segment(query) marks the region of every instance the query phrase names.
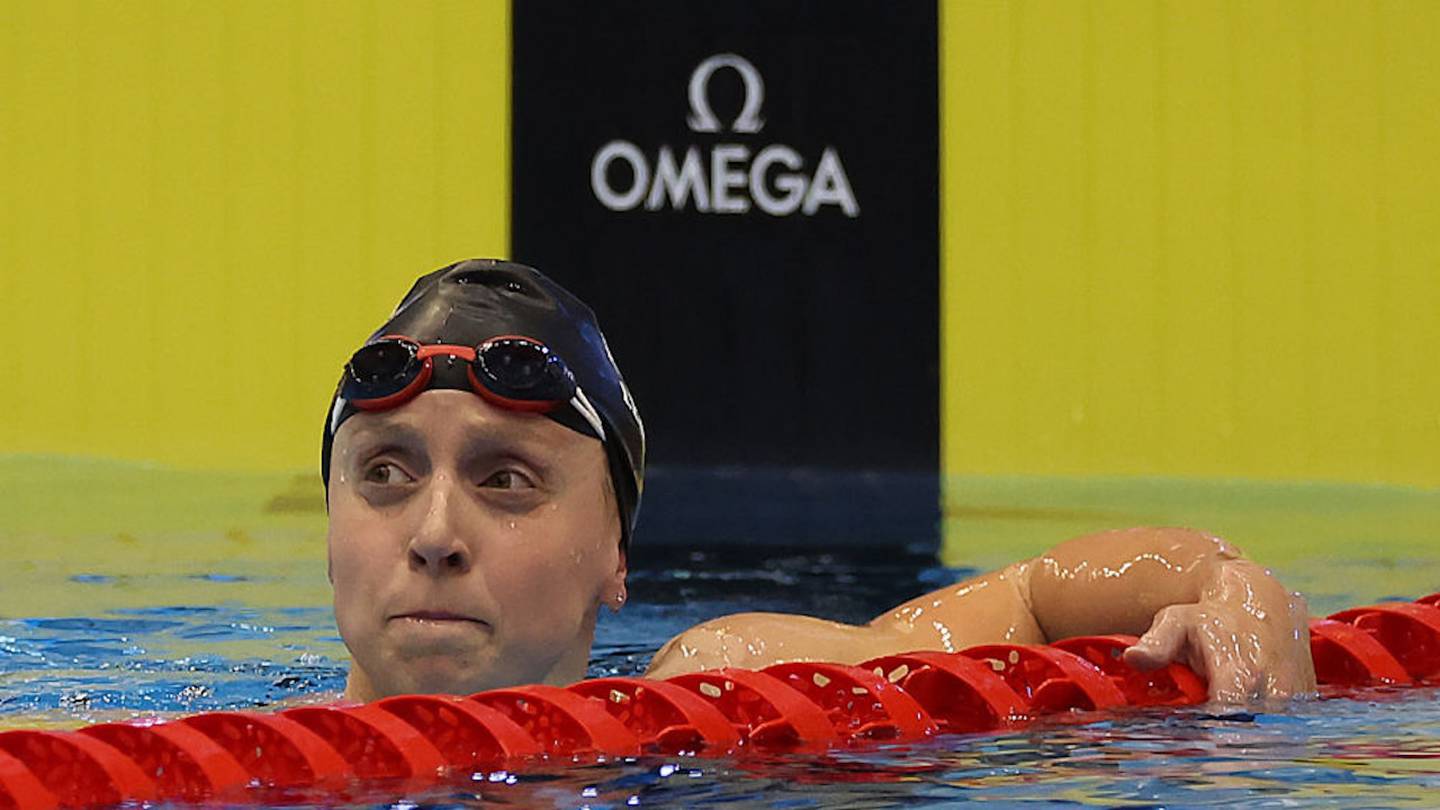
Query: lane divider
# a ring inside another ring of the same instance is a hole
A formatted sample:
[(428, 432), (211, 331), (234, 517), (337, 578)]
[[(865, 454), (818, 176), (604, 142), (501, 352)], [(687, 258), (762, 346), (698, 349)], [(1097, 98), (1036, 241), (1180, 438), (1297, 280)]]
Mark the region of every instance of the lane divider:
[[(537, 685), (491, 690), (466, 697), (398, 696), (359, 706), (309, 706), (272, 713), (216, 711), (163, 722), (105, 723), (70, 732), (17, 730), (0, 733), (0, 810), (50, 810), (142, 802), (304, 803), (305, 798), (342, 796), (373, 803), (449, 779), (468, 780), (474, 773), (521, 769), (539, 762), (592, 762), (650, 754), (742, 755), (747, 751), (815, 751), (947, 734), (999, 731), (1048, 715), (1203, 703), (1207, 694), (1204, 679), (1178, 663), (1144, 674), (1125, 665), (1122, 654), (1134, 636), (1104, 635), (1066, 639), (1050, 645), (988, 644), (951, 653), (927, 651), (882, 656), (855, 666), (822, 662), (792, 662), (758, 670), (726, 669), (681, 675), (664, 681), (625, 677), (588, 680), (565, 688)], [(1440, 597), (1440, 592), (1409, 603), (1398, 602), (1348, 609), (1310, 623), (1311, 648), (1323, 697), (1342, 697), (1373, 688), (1440, 686)]]

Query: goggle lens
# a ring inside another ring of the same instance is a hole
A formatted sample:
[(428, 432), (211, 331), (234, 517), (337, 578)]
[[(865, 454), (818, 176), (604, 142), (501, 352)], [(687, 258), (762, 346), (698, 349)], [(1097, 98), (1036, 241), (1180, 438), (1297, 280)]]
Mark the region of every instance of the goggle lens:
[(477, 352), (477, 365), (489, 383), (493, 383), (502, 396), (535, 400), (563, 401), (573, 394), (574, 386), (573, 379), (564, 364), (544, 346), (532, 341), (513, 338), (503, 338), (485, 342)]
[(347, 380), (353, 385), (349, 397), (356, 399), (364, 399), (387, 396), (401, 390), (417, 375), (420, 362), (417, 356), (417, 347), (411, 343), (395, 340), (386, 340), (364, 346), (353, 355), (346, 367)]

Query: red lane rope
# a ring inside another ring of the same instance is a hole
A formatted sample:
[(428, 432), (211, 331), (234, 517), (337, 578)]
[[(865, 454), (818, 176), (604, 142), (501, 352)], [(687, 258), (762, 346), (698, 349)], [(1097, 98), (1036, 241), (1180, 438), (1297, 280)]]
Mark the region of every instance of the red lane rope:
[[(687, 674), (661, 681), (633, 678), (590, 679), (566, 688), (537, 685), (499, 689), (462, 697), (396, 696), (362, 706), (294, 708), (278, 713), (211, 712), (162, 723), (109, 723), (69, 732), (18, 730), (0, 733), (0, 810), (47, 810), (138, 802), (260, 801), (266, 789), (410, 791), (446, 778), (502, 768), (512, 770), (546, 758), (591, 761), (649, 753), (743, 754), (747, 750), (810, 750), (1007, 728), (1056, 712), (1111, 710), (1127, 706), (1172, 706), (1202, 703), (1207, 696), (1205, 681), (1178, 663), (1145, 674), (1128, 667), (1121, 654), (1136, 638), (1111, 634), (1068, 639), (1049, 645), (984, 644), (954, 653), (922, 651), (879, 657), (857, 666), (820, 662), (792, 662), (755, 670), (727, 669)], [(1311, 649), (1322, 694), (1333, 698), (1371, 687), (1440, 686), (1440, 598), (1440, 592), (1409, 603), (1389, 603), (1346, 610), (1311, 622)]]

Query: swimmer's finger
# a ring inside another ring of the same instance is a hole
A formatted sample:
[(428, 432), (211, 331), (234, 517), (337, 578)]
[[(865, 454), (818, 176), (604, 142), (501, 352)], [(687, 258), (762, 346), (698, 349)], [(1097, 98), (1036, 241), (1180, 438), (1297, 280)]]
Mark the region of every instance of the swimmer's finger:
[(1316, 678), (1309, 640), (1309, 626), (1310, 614), (1307, 600), (1300, 592), (1292, 592), (1288, 603), (1290, 623), (1290, 643), (1289, 660), (1294, 661), (1293, 681), (1285, 696), (1309, 696), (1314, 694), (1317, 687)]
[(1253, 668), (1245, 665), (1235, 658), (1226, 656), (1217, 660), (1211, 658), (1208, 676), (1208, 688), (1210, 700), (1215, 703), (1233, 705), (1245, 705), (1263, 697), (1262, 680)]
[(1140, 671), (1150, 671), (1181, 659), (1186, 652), (1190, 628), (1194, 621), (1195, 605), (1173, 605), (1162, 609), (1156, 615), (1149, 630), (1133, 645), (1125, 650), (1123, 656), (1127, 664)]
[(1216, 679), (1210, 687), (1210, 702), (1219, 706), (1244, 706), (1253, 704), (1261, 697), (1255, 688), (1247, 686), (1239, 679), (1222, 676)]

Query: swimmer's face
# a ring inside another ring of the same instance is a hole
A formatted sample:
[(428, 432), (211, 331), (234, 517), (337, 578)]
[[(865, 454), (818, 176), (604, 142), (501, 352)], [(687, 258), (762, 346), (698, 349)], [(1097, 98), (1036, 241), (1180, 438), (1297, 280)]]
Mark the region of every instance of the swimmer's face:
[(567, 683), (584, 676), (599, 607), (624, 587), (625, 560), (619, 549), (619, 526), (602, 445), (545, 417), (500, 409), (467, 392), (431, 389), (396, 410), (352, 416), (335, 436), (329, 488), (329, 559), (338, 628), (354, 659), (346, 696), (363, 701), (397, 693), (467, 693), (522, 683)]

